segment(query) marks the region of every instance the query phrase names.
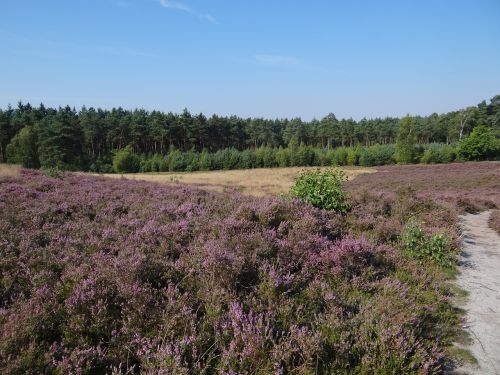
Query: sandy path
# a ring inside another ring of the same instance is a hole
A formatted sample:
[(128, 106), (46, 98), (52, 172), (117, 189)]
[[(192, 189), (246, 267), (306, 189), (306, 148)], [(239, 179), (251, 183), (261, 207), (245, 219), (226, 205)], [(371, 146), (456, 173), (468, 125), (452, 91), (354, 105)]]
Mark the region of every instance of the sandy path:
[(461, 287), (469, 292), (469, 297), (464, 307), (467, 312), (466, 328), (470, 334), (473, 344), (468, 348), (478, 361), (479, 368), (468, 367), (459, 369), (460, 373), (477, 374), (500, 374), (500, 236), (488, 226), (489, 211), (476, 215), (470, 214), (461, 217), (461, 225), (463, 232), (463, 250), (461, 266), (461, 273), (458, 279), (458, 283)]

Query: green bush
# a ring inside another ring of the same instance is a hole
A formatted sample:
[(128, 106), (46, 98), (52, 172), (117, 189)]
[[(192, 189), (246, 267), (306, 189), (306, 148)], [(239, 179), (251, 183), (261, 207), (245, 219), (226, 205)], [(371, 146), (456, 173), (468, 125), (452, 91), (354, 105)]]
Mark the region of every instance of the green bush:
[(114, 173), (111, 156), (107, 156), (105, 157), (99, 158), (94, 161), (89, 167), (89, 171), (91, 172), (98, 173)]
[(140, 167), (140, 163), (141, 161), (139, 156), (135, 154), (130, 146), (128, 146), (118, 151), (117, 151), (113, 157), (113, 170), (117, 173), (135, 173), (139, 171)]
[(435, 144), (437, 143), (424, 146), (424, 150), (420, 160), (421, 163), (428, 164), (449, 163), (454, 161), (456, 158), (456, 152), (454, 147), (450, 145), (442, 144)]
[(410, 256), (423, 260), (429, 260), (437, 264), (442, 267), (452, 267), (452, 259), (449, 253), (449, 246), (450, 242), (449, 238), (442, 234), (436, 234), (429, 236), (425, 234), (418, 223), (414, 220), (411, 220), (406, 227), (403, 238), (404, 246)]
[(359, 159), (359, 166), (375, 166), (393, 164), (394, 160), (395, 149), (394, 145), (373, 145), (373, 146), (362, 148)]
[(494, 135), (491, 129), (485, 126), (480, 125), (475, 127), (469, 137), (462, 139), (459, 143), (457, 149), (457, 156), (462, 160), (468, 161), (469, 160), (487, 160), (498, 159), (500, 155), (500, 142)]
[(360, 153), (361, 152), (359, 147), (355, 147), (357, 148), (349, 148), (347, 152), (347, 165), (352, 166), (354, 166), (359, 165), (359, 161)]
[(151, 158), (150, 171), (153, 172), (159, 172), (168, 170), (168, 168), (165, 164), (164, 157), (160, 154), (154, 154)]
[(139, 172), (144, 173), (151, 172), (152, 170), (152, 160), (150, 159), (145, 158), (141, 158), (140, 163)]
[(335, 166), (343, 166), (347, 165), (348, 153), (348, 152), (347, 148), (343, 147), (339, 147), (334, 150), (332, 164)]
[[(223, 152), (223, 165), (225, 170), (228, 170), (239, 169), (241, 161), (240, 152), (234, 148), (230, 148), (228, 149), (224, 149)], [(265, 152), (263, 152), (262, 155), (262, 163), (264, 163), (265, 156)]]
[(250, 149), (246, 149), (242, 151), (241, 150), (240, 159), (240, 164), (238, 165), (238, 169), (248, 169), (253, 168), (254, 162), (254, 154), (252, 150)]
[(283, 148), (280, 146), (277, 151), (275, 155), (277, 166), (282, 167), (286, 167), (290, 166), (290, 160), (289, 149), (287, 148)]
[(414, 119), (408, 115), (402, 119), (401, 119), (399, 127), (397, 132), (395, 154), (396, 161), (400, 164), (406, 164), (413, 163), (416, 155), (416, 124)]
[(45, 174), (49, 177), (54, 178), (60, 179), (62, 178), (62, 174), (60, 169), (56, 166), (57, 167), (49, 167), (44, 169)]
[(346, 177), (343, 171), (336, 169), (330, 169), (322, 171), (318, 169), (313, 171), (305, 171), (300, 174), (296, 180), (294, 185), (291, 190), (291, 196), (295, 197), (315, 207), (338, 212), (346, 214), (352, 207), (348, 201), (348, 196), (343, 187)]
[(7, 145), (6, 151), (7, 155), (7, 159), (9, 163), (19, 164), (26, 168), (40, 168), (40, 162), (37, 153), (38, 141), (38, 137), (34, 127), (24, 127), (12, 138), (11, 143)]
[(199, 162), (199, 169), (203, 171), (211, 170), (212, 168), (212, 161), (211, 154), (209, 154), (207, 150), (203, 150), (200, 155)]
[(181, 152), (180, 150), (174, 149), (169, 152), (169, 153), (166, 159), (168, 167), (168, 170), (172, 172), (178, 172), (185, 171), (188, 165), (187, 160), (186, 153)]
[(319, 149), (315, 149), (316, 154), (321, 166), (330, 166), (334, 165), (334, 150), (327, 150), (321, 149), (317, 148)]

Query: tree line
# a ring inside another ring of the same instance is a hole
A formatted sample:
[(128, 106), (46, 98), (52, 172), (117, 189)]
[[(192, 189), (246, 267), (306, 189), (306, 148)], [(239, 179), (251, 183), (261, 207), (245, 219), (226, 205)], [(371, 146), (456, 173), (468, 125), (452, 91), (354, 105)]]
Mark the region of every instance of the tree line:
[[(19, 102), (16, 108), (0, 109), (0, 161), (20, 163), (27, 167), (57, 167), (70, 170), (99, 170), (110, 168), (113, 155), (120, 150), (126, 149), (145, 160), (172, 155), (197, 156), (212, 155), (248, 154), (259, 155), (259, 149), (274, 150), (265, 152), (286, 155), (313, 149), (318, 151), (308, 151), (310, 155), (327, 154), (337, 148), (355, 149), (395, 144), (401, 119), (392, 117), (356, 120), (350, 119), (338, 119), (332, 113), (319, 120), (304, 121), (299, 118), (285, 119), (242, 118), (235, 116), (223, 117), (215, 115), (207, 118), (204, 114), (191, 114), (187, 109), (179, 114), (148, 111), (142, 109), (130, 110), (115, 108), (109, 110), (82, 107), (79, 111), (70, 107), (48, 108), (41, 104), (37, 107)], [(500, 134), (500, 94), (488, 101), (483, 101), (477, 105), (443, 114), (432, 114), (428, 116), (412, 116), (417, 144), (439, 143), (454, 144), (469, 134), (476, 125), (485, 125), (496, 135)], [(279, 157), (274, 156), (274, 163), (280, 165)], [(289, 161), (297, 157), (288, 156)]]

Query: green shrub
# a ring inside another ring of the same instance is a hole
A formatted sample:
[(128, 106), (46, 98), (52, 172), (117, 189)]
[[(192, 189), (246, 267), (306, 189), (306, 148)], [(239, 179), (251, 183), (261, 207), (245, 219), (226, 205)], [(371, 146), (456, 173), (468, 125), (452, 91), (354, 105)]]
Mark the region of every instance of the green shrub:
[(359, 159), (359, 166), (375, 166), (393, 164), (394, 160), (395, 149), (394, 145), (373, 145), (373, 146), (362, 148)]
[(254, 155), (253, 150), (249, 149), (244, 149), (246, 150), (241, 151), (240, 159), (240, 163), (238, 167), (240, 169), (248, 169), (253, 168), (254, 162)]
[(165, 164), (164, 159), (161, 154), (154, 154), (151, 158), (150, 171), (153, 172), (157, 172), (164, 171), (169, 168), (165, 165), (163, 164)]
[(454, 147), (450, 145), (443, 144), (439, 144), (435, 143), (424, 146), (424, 150), (420, 160), (421, 163), (428, 164), (449, 163), (454, 161), (456, 158), (456, 152)]
[[(317, 152), (317, 157), (320, 162), (321, 166), (330, 166), (334, 165), (334, 151), (332, 150), (317, 149), (316, 154)], [(347, 154), (347, 149), (346, 152)]]
[(139, 172), (144, 173), (151, 172), (152, 170), (152, 160), (150, 159), (145, 158), (141, 158), (140, 163)]
[(414, 119), (408, 115), (402, 119), (401, 119), (399, 127), (397, 132), (396, 143), (395, 157), (396, 161), (400, 164), (407, 164), (415, 162), (416, 150), (416, 124)]
[(457, 149), (457, 156), (462, 160), (485, 160), (498, 159), (500, 155), (500, 142), (494, 135), (491, 129), (485, 126), (480, 125), (475, 127), (469, 137), (462, 139), (459, 143)]
[(200, 155), (199, 164), (199, 169), (203, 171), (211, 170), (212, 168), (212, 161), (211, 154), (209, 154), (207, 150), (203, 150)]
[(44, 169), (45, 174), (50, 177), (53, 178), (61, 179), (62, 178), (62, 174), (60, 169), (56, 166), (57, 167), (51, 167)]
[(140, 167), (140, 163), (141, 161), (138, 155), (135, 154), (130, 146), (128, 146), (118, 151), (117, 151), (113, 157), (113, 170), (117, 173), (135, 173), (139, 171)]
[(355, 148), (349, 148), (347, 152), (347, 165), (352, 166), (354, 166), (359, 165), (360, 149), (361, 148), (357, 147)]
[(104, 157), (96, 159), (89, 167), (89, 171), (91, 172), (98, 173), (114, 173), (111, 156), (106, 156), (108, 157)]
[(289, 150), (290, 149), (286, 148), (285, 149), (280, 146), (277, 151), (275, 155), (277, 165), (280, 167), (286, 167), (290, 166), (290, 157)]
[(335, 166), (343, 166), (347, 165), (348, 153), (347, 149), (344, 147), (339, 147), (334, 150), (332, 164)]
[(167, 157), (168, 170), (172, 172), (176, 172), (185, 171), (187, 167), (187, 159), (185, 153), (183, 153), (179, 150), (175, 149), (172, 149), (169, 153)]
[(425, 234), (418, 223), (414, 220), (410, 220), (405, 229), (405, 232), (403, 237), (404, 247), (410, 256), (423, 260), (429, 260), (437, 264), (442, 267), (452, 267), (452, 259), (449, 253), (449, 247), (450, 241), (448, 237), (442, 234), (436, 234), (429, 236)]
[(334, 211), (342, 213), (346, 213), (350, 210), (351, 206), (348, 200), (348, 196), (343, 187), (346, 177), (343, 171), (336, 169), (330, 169), (322, 171), (318, 169), (313, 171), (305, 171), (300, 174), (291, 190), (291, 195), (315, 207)]
[[(240, 168), (241, 157), (240, 156), (240, 152), (234, 148), (228, 148), (230, 149), (225, 149), (221, 152), (223, 152), (223, 165), (225, 170), (229, 170), (238, 169)], [(261, 153), (263, 166), (265, 161), (266, 156), (266, 152), (267, 151), (263, 150), (262, 155)]]
[(40, 168), (40, 162), (37, 153), (38, 141), (38, 137), (34, 127), (29, 126), (23, 128), (12, 138), (11, 143), (7, 145), (6, 151), (7, 155), (7, 159), (9, 163), (19, 164), (26, 168)]

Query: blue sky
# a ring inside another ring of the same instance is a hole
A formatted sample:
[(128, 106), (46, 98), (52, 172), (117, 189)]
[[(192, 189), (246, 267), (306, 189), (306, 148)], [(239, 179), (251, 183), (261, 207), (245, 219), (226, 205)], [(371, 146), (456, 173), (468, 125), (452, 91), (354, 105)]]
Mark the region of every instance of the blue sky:
[(439, 113), (471, 105), (500, 93), (500, 0), (436, 0), (352, 1), (244, 0), (0, 0), (0, 108), (21, 100), (55, 106), (59, 105), (140, 108), (179, 112), (185, 107), (195, 113), (247, 116), (321, 118), (331, 111), (339, 117), (355, 118), (394, 115)]

